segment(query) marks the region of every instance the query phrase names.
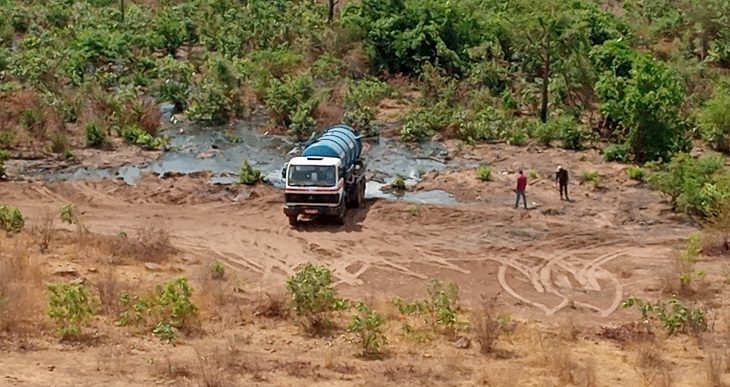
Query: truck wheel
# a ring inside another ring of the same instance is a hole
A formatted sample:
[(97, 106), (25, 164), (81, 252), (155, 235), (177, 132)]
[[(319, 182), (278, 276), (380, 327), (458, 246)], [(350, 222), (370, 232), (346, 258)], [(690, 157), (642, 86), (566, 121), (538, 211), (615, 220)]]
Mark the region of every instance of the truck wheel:
[(289, 215), (288, 218), (290, 226), (294, 226), (298, 225), (298, 215)]
[(345, 224), (346, 218), (346, 211), (341, 211), (343, 212), (337, 215), (336, 215), (334, 220), (335, 224), (339, 225), (341, 226)]
[(361, 209), (363, 202), (365, 202), (365, 180), (364, 180), (358, 185), (357, 190), (357, 202), (356, 207)]

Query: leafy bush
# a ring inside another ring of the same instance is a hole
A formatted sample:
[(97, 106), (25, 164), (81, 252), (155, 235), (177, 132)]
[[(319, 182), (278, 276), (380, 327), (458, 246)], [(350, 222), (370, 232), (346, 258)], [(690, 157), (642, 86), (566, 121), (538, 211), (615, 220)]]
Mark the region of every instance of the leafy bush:
[(220, 280), (224, 279), (225, 275), (225, 267), (219, 260), (215, 259), (210, 266), (211, 278), (215, 280)]
[(405, 179), (402, 175), (397, 175), (391, 184), (390, 183), (390, 188), (397, 191), (405, 191), (407, 188), (406, 184)]
[(591, 51), (591, 55), (600, 71), (603, 71), (595, 87), (597, 94), (602, 99), (601, 112), (610, 120), (622, 126), (628, 148), (638, 161), (668, 159), (673, 153), (688, 148), (685, 125), (680, 121), (680, 108), (685, 99), (684, 91), (679, 77), (674, 70), (646, 54), (640, 54), (615, 41), (609, 41)]
[(94, 309), (92, 305), (86, 288), (78, 284), (52, 284), (48, 286), (49, 293), (48, 316), (55, 322), (58, 327), (58, 335), (62, 338), (78, 337), (81, 333), (81, 328), (89, 319), (94, 313)]
[(239, 172), (239, 182), (243, 184), (250, 185), (254, 185), (263, 179), (262, 172), (259, 170), (255, 169), (249, 164), (248, 160), (244, 160), (241, 168)]
[(152, 333), (163, 341), (174, 342), (180, 330), (190, 330), (197, 321), (198, 307), (190, 301), (194, 290), (189, 286), (186, 277), (179, 277), (172, 281), (157, 286), (142, 296), (135, 296), (125, 292), (120, 295), (120, 301), (125, 310), (120, 314), (120, 318), (117, 324), (121, 326), (136, 325), (147, 325), (152, 324)]
[(302, 126), (292, 126), (293, 123), (301, 123), (311, 117), (318, 103), (315, 93), (314, 81), (310, 75), (305, 74), (296, 77), (292, 77), (285, 75), (282, 80), (274, 79), (269, 86), (265, 100), (267, 108), (272, 116), (275, 125), (288, 128), (290, 129), (290, 134), (296, 137), (301, 141), (310, 135), (312, 131), (305, 131), (305, 129), (312, 129), (312, 127)]
[(10, 155), (7, 151), (0, 149), (0, 179), (5, 173), (5, 164), (4, 166), (5, 161), (9, 160), (10, 159)]
[(730, 134), (730, 109), (727, 108), (730, 106), (730, 92), (723, 90), (718, 90), (712, 98), (699, 110), (698, 117), (699, 125), (703, 138), (716, 149), (727, 152), (730, 151), (730, 140), (728, 137)]
[(401, 138), (405, 141), (419, 141), (427, 139), (431, 137), (438, 131), (444, 128), (448, 125), (451, 115), (443, 110), (444, 105), (437, 105), (432, 108), (418, 108), (408, 112), (404, 118), (404, 122), (400, 132)]
[(685, 153), (679, 153), (668, 164), (659, 166), (647, 175), (647, 181), (652, 187), (668, 196), (670, 202), (675, 210), (705, 216), (713, 214), (724, 199), (730, 196), (730, 177), (724, 167), (724, 160), (721, 156), (709, 154), (699, 158), (695, 158)]
[(429, 323), (434, 328), (443, 328), (446, 333), (452, 335), (465, 324), (459, 320), (457, 312), (458, 308), (459, 289), (455, 283), (449, 283), (446, 287), (439, 281), (434, 279), (429, 284), (427, 288), (429, 299), (407, 303), (397, 298), (392, 301), (398, 308), (401, 313), (405, 315), (413, 315), (423, 317), (425, 322)]
[[(229, 59), (215, 55), (211, 55), (205, 65), (204, 77), (195, 79), (191, 88), (190, 105), (186, 111), (187, 116), (193, 120), (210, 122), (220, 124), (233, 117), (241, 115), (244, 111), (243, 96), (243, 75), (240, 68)], [(184, 78), (179, 81), (184, 87)]]
[(381, 355), (381, 349), (387, 342), (383, 329), (385, 321), (382, 315), (372, 310), (370, 306), (365, 303), (360, 302), (355, 307), (358, 312), (353, 318), (347, 330), (358, 334), (362, 348), (362, 352), (363, 356), (371, 358), (379, 358)]
[(174, 104), (176, 111), (184, 111), (188, 105), (188, 96), (191, 90), (191, 85), (193, 70), (193, 66), (189, 63), (178, 61), (169, 56), (159, 61), (157, 71), (160, 78), (154, 90), (157, 102), (170, 102)]
[(504, 141), (508, 139), (509, 127), (501, 112), (490, 106), (486, 106), (481, 109), (469, 117), (467, 117), (459, 124), (459, 133), (461, 137), (468, 142), (491, 141)]
[(491, 179), (491, 175), (492, 171), (491, 167), (484, 165), (479, 166), (476, 171), (478, 179), (482, 181), (488, 181)]
[(330, 329), (332, 325), (331, 316), (334, 311), (341, 309), (345, 306), (345, 302), (337, 297), (336, 290), (332, 287), (331, 272), (326, 266), (316, 266), (308, 263), (287, 281), (287, 288), (290, 295), (293, 308), (297, 315), (303, 319), (304, 326), (310, 333), (316, 333)]
[(19, 233), (22, 229), (24, 225), (24, 219), (22, 214), (19, 209), (10, 206), (4, 205), (0, 205), (0, 225), (6, 232), (13, 233)]
[(95, 122), (91, 122), (86, 125), (86, 140), (87, 146), (92, 147), (100, 147), (105, 144), (106, 140), (106, 134), (99, 124)]
[(386, 96), (389, 91), (388, 85), (376, 79), (368, 79), (356, 81), (348, 79), (347, 86), (343, 102), (345, 111), (344, 118), (345, 123), (365, 133), (372, 133), (371, 122), (375, 119), (377, 110), (377, 104), (379, 100)]
[(154, 150), (164, 147), (167, 143), (167, 139), (158, 136), (154, 136), (142, 129), (136, 126), (130, 126), (122, 129), (122, 137), (130, 144), (141, 146), (147, 149)]
[(600, 175), (597, 171), (593, 170), (589, 171), (584, 171), (581, 177), (582, 182), (589, 182), (594, 186), (592, 187), (596, 188), (600, 187), (601, 180), (601, 176)]
[(71, 204), (67, 204), (62, 207), (60, 211), (60, 217), (63, 223), (68, 223), (66, 224), (72, 225), (78, 222), (75, 212), (75, 207)]
[(588, 139), (588, 135), (583, 127), (577, 124), (574, 120), (570, 119), (570, 121), (566, 120), (561, 121), (561, 126), (560, 136), (561, 144), (564, 149), (577, 150), (583, 150), (585, 141)]
[(468, 58), (467, 50), (478, 44), (481, 36), (473, 32), (483, 30), (469, 10), (460, 3), (453, 4), (435, 0), (409, 1), (394, 1), (366, 0), (348, 6), (342, 17), (344, 24), (360, 33), (364, 38), (372, 61), (377, 68), (387, 70), (391, 73), (400, 73), (413, 74), (418, 72), (424, 63), (436, 64), (453, 71), (461, 69), (463, 62)]
[(627, 169), (627, 173), (630, 179), (640, 181), (644, 181), (646, 175), (644, 169), (638, 166), (629, 166)]
[(687, 248), (678, 255), (675, 261), (677, 276), (680, 283), (680, 291), (685, 295), (691, 289), (692, 283), (705, 277), (705, 272), (695, 270), (695, 266), (702, 247), (700, 235), (695, 233), (689, 237)]
[(606, 147), (603, 151), (604, 157), (606, 161), (611, 161), (624, 162), (628, 161), (628, 146), (621, 144), (616, 144), (614, 145), (610, 145)]
[(627, 309), (635, 306), (639, 308), (642, 316), (642, 321), (650, 322), (658, 320), (670, 336), (676, 333), (698, 333), (707, 330), (706, 312), (704, 308), (688, 306), (674, 296), (668, 301), (653, 303), (648, 303), (637, 297), (630, 297), (623, 303), (623, 307)]

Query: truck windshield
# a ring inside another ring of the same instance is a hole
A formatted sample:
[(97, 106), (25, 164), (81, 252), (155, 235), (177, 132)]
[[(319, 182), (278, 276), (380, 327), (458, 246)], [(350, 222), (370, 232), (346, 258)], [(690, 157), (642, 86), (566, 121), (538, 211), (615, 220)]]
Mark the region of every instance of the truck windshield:
[(300, 165), (293, 165), (289, 167), (288, 184), (291, 186), (306, 186), (331, 187), (336, 184), (336, 173), (334, 166), (322, 166)]

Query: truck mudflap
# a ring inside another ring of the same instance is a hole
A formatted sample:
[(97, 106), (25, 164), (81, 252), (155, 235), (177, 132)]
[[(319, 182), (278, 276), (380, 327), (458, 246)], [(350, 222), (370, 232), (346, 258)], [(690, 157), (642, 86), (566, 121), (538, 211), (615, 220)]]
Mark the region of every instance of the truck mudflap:
[(289, 218), (289, 223), (292, 225), (296, 225), (300, 216), (307, 218), (330, 217), (340, 224), (344, 224), (346, 210), (344, 205), (341, 204), (337, 206), (298, 205), (284, 205), (284, 214)]

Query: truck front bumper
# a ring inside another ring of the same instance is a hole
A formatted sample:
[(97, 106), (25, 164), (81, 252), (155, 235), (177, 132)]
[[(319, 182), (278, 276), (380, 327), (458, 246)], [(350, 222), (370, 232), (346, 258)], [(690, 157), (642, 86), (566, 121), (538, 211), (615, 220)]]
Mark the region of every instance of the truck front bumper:
[(330, 216), (339, 216), (343, 211), (345, 207), (341, 204), (337, 206), (309, 205), (284, 205), (284, 212), (286, 216), (296, 216), (301, 215), (305, 217)]

